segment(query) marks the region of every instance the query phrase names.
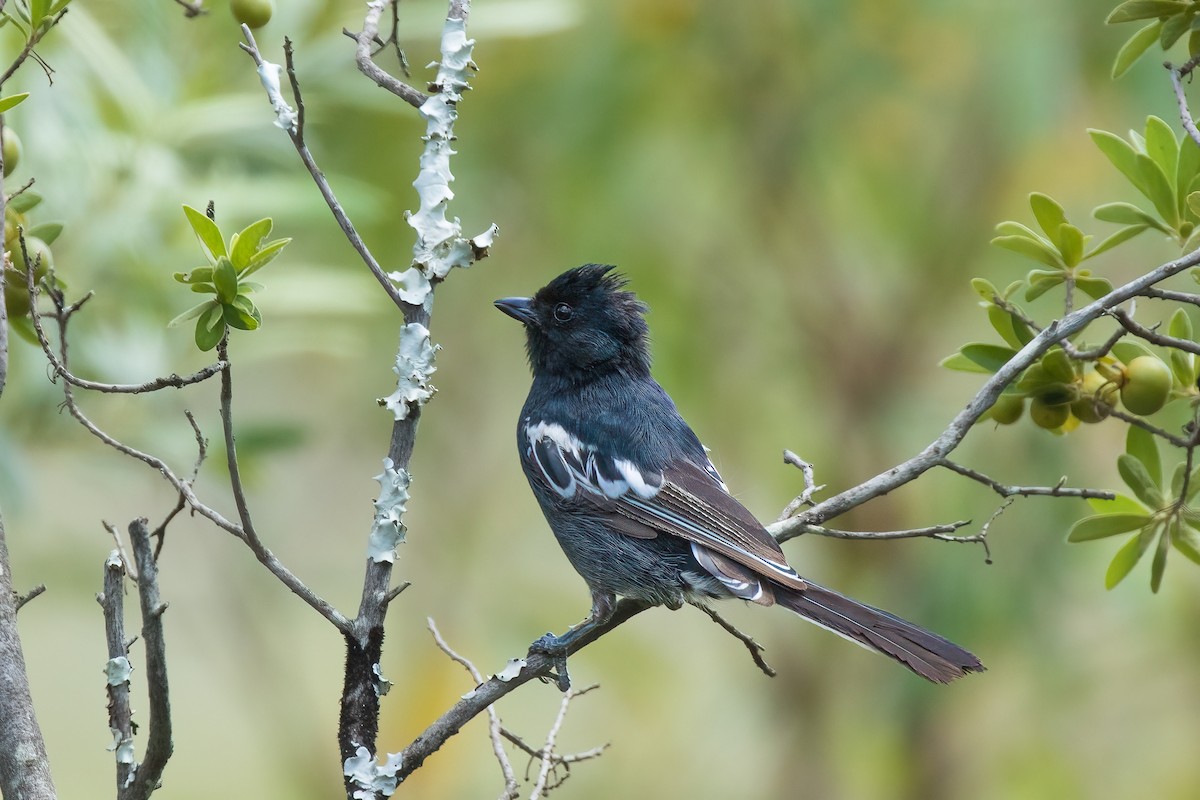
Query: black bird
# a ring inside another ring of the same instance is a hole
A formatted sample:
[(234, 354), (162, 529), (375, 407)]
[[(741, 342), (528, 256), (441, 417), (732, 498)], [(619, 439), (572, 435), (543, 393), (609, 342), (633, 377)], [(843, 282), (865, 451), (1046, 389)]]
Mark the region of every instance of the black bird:
[(593, 603), (590, 618), (559, 638), (548, 634), (534, 647), (565, 660), (566, 650), (578, 635), (612, 616), (617, 595), (675, 608), (712, 599), (736, 597), (766, 606), (777, 604), (860, 645), (893, 658), (927, 680), (943, 683), (984, 668), (976, 656), (947, 640), (884, 611), (863, 604), (804, 579), (789, 566), (779, 545), (747, 509), (732, 497), (702, 445), (650, 371), (645, 306), (623, 288), (627, 282), (608, 265), (589, 264), (565, 272), (530, 298), (512, 297), (495, 301), (497, 308), (524, 324), (533, 381), (516, 430), (522, 469), (565, 555), (590, 587)]

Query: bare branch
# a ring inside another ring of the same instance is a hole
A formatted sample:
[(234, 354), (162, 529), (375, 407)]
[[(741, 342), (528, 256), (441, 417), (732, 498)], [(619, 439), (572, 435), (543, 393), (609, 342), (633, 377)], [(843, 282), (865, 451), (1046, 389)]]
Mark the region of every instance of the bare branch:
[(768, 529), (780, 542), (792, 538), (806, 525), (819, 524), (912, 481), (930, 469), (941, 464), (959, 445), (976, 422), (996, 401), (1005, 387), (1055, 345), (1073, 335), (1110, 310), (1139, 294), (1147, 288), (1187, 269), (1200, 265), (1200, 249), (1161, 265), (1053, 323), (1038, 334), (1010, 360), (986, 381), (979, 391), (938, 437), (912, 458), (785, 520), (771, 524)]
[(208, 13), (198, 0), (195, 2), (189, 2), (189, 0), (174, 0), (177, 4), (183, 8), (185, 18), (194, 18), (204, 14)]
[(15, 611), (18, 612), (28, 603), (45, 592), (47, 588), (45, 584), (38, 584), (25, 593), (17, 596), (15, 600)]
[(1190, 111), (1182, 83), (1182, 78), (1190, 75), (1200, 61), (1194, 56), (1177, 70), (1169, 61), (1163, 65), (1169, 72), (1183, 127), (1188, 134), (1196, 144), (1200, 146), (1200, 130), (1198, 130)]
[(137, 584), (142, 622), (141, 637), (144, 645), (147, 689), (149, 705), (149, 724), (145, 754), (127, 791), (120, 792), (120, 800), (147, 800), (158, 787), (167, 762), (173, 751), (168, 675), (162, 617), (167, 607), (160, 597), (158, 582), (158, 570), (147, 519), (141, 518), (130, 523), (128, 530), (140, 578)]
[(960, 520), (950, 523), (932, 525), (918, 528), (888, 531), (851, 531), (812, 525), (806, 527), (804, 532), (832, 538), (847, 540), (884, 540), (914, 538), (933, 538), (948, 541), (960, 541), (962, 537), (949, 535), (970, 524), (971, 520)]
[(937, 465), (980, 483), (990, 488), (1003, 498), (1018, 496), (1038, 496), (1073, 497), (1111, 500), (1116, 496), (1109, 491), (1081, 488), (1071, 488), (1065, 486), (1066, 477), (1061, 478), (1054, 486), (1012, 486), (1003, 484), (978, 471), (964, 466), (947, 458), (942, 458)]
[(1200, 354), (1200, 345), (1192, 341), (1160, 334), (1154, 329), (1143, 326), (1135, 321), (1124, 311), (1120, 309), (1115, 309), (1110, 313), (1122, 326), (1125, 330), (1149, 342), (1195, 354)]
[(571, 689), (564, 693), (555, 719), (547, 734), (544, 745), (541, 751), (541, 759), (539, 771), (528, 800), (538, 800), (546, 794), (551, 789), (560, 785), (565, 778), (550, 782), (553, 768), (558, 765), (567, 763), (554, 751), (558, 735), (572, 700), (598, 687), (598, 685), (592, 685), (579, 690)]
[(786, 448), (783, 452), (783, 459), (785, 463), (796, 467), (801, 470), (804, 478), (805, 487), (804, 491), (787, 505), (778, 519), (782, 520), (792, 515), (802, 507), (813, 504), (811, 498), (814, 493), (825, 488), (824, 485), (815, 485), (813, 466)]
[(115, 754), (117, 796), (123, 798), (136, 768), (133, 739), (132, 711), (129, 695), (129, 676), (132, 668), (129, 663), (124, 624), (124, 583), (125, 565), (120, 553), (114, 550), (106, 560), (102, 593), (96, 597), (103, 610), (108, 657), (105, 668), (108, 698), (109, 726), (113, 736), (112, 750)]
[[(515, 800), (519, 795), (519, 787), (510, 761), (504, 749), (501, 737), (501, 723), (493, 703), (486, 708), (489, 721), (488, 730), (494, 754), (501, 767), (504, 780), (504, 792), (501, 797)], [(441, 635), (433, 619), (428, 617), (427, 624), (437, 646), (449, 657), (467, 670), (477, 685), (483, 683), (483, 676), (473, 663), (450, 648)]]
[(227, 365), (221, 370), (220, 413), (224, 435), (231, 488), (241, 524), (241, 538), (265, 567), (289, 589), (324, 617), (345, 635), (351, 630), (351, 624), (338, 610), (318, 595), (285, 566), (261, 540), (254, 526), (240, 473), (240, 468), (237, 456), (232, 407), (232, 368), (229, 364), (228, 351), (228, 329), (217, 345), (219, 359)]
[(727, 632), (739, 640), (747, 649), (756, 666), (768, 677), (776, 677), (777, 673), (765, 660), (762, 655), (764, 647), (751, 637), (738, 629), (726, 620), (717, 612), (709, 606), (698, 603), (690, 603), (699, 609)]
[[(305, 143), (302, 130), (298, 127), (285, 129), (303, 163), (316, 184), (343, 233), (376, 280), (396, 305), (403, 310), (407, 304), (402, 299), (396, 287), (371, 253), (337, 199), (331, 187)], [(273, 68), (277, 70), (278, 66), (265, 61), (249, 28), (243, 25), (243, 35), (247, 41), (239, 46), (249, 54), (259, 68), (260, 76)], [(291, 64), (291, 51), (288, 47), (289, 76), (297, 104), (302, 107), (300, 91), (294, 68)], [(268, 89), (268, 97), (273, 103), (272, 90)]]
[(1153, 287), (1149, 287), (1142, 292), (1142, 296), (1149, 298), (1185, 303), (1193, 305), (1200, 306), (1200, 295)]
[(361, 30), (357, 35), (345, 29), (344, 34), (357, 43), (355, 59), (360, 71), (377, 85), (394, 94), (415, 108), (420, 108), (429, 97), (425, 94), (392, 76), (375, 64), (371, 50), (371, 45), (378, 40), (378, 32), (380, 19), (384, 6), (390, 4), (385, 0), (372, 0), (367, 4), (368, 10)]

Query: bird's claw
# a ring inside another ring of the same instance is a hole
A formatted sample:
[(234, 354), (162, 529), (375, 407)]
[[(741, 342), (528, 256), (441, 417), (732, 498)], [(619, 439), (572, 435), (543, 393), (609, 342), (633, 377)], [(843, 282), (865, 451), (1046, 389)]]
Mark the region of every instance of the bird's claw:
[(541, 654), (546, 656), (551, 660), (553, 668), (552, 676), (559, 690), (565, 693), (570, 689), (570, 680), (567, 665), (568, 646), (563, 638), (548, 632), (533, 643), (528, 650), (532, 654)]

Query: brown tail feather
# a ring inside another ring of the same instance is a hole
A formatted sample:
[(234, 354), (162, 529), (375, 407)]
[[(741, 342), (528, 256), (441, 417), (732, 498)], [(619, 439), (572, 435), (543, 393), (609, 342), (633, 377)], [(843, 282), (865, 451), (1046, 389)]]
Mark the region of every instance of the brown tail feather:
[(813, 622), (872, 650), (891, 657), (922, 677), (934, 682), (947, 683), (968, 673), (985, 671), (984, 667), (975, 655), (945, 639), (884, 611), (863, 604), (810, 582), (807, 590), (801, 591), (775, 585), (775, 602)]

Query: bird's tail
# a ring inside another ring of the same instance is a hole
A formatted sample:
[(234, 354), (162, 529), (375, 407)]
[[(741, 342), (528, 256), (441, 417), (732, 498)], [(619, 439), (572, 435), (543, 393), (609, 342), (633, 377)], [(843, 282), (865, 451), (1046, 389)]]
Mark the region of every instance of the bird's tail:
[(943, 638), (889, 613), (858, 602), (833, 591), (809, 582), (804, 591), (774, 585), (776, 602), (803, 617), (866, 648), (883, 654), (901, 663), (920, 676), (933, 682), (946, 683), (972, 672), (983, 672), (985, 668), (974, 654)]

